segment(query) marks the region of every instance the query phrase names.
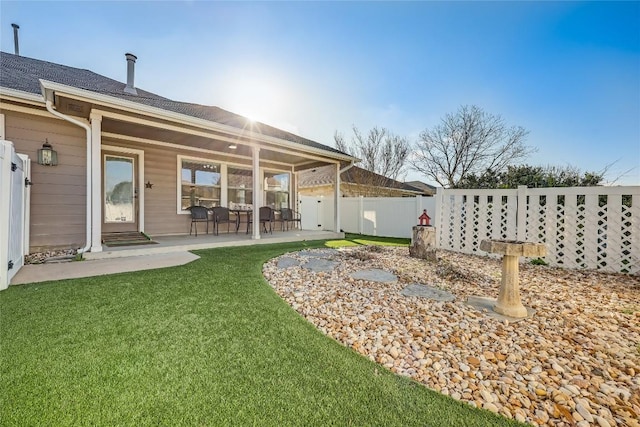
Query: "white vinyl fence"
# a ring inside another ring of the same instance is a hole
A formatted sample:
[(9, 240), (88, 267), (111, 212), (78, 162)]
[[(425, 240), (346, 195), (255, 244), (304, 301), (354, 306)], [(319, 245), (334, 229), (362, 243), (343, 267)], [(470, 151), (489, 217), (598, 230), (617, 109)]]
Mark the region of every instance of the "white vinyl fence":
[(435, 214), (435, 197), (417, 197), (398, 197), (394, 198), (388, 197), (383, 198), (379, 197), (357, 197), (341, 199), (341, 228), (346, 232), (377, 236), (412, 238), (412, 226), (419, 224), (418, 218), (425, 208), (433, 221)]
[(26, 156), (16, 154), (12, 142), (0, 140), (0, 284), (0, 290), (6, 289), (13, 277), (22, 266), (24, 261), (24, 257), (28, 252), (28, 230), (28, 216), (29, 188), (28, 184), (30, 175), (30, 162)]
[[(425, 208), (432, 219), (432, 225), (435, 214), (435, 197), (405, 197), (393, 198), (373, 197), (369, 198), (361, 197), (342, 197), (340, 201), (340, 227), (346, 232), (389, 237), (401, 237), (410, 238), (412, 233), (412, 226), (418, 224), (418, 218)], [(333, 211), (334, 201), (333, 197), (323, 197), (301, 196), (299, 209), (302, 217), (302, 229), (311, 229), (334, 230)]]
[(501, 190), (459, 190), (439, 189), (436, 198), (437, 247), (465, 253), (484, 253), (478, 248), (482, 239), (505, 239), (545, 243), (548, 255), (543, 259), (551, 265), (575, 269), (596, 269), (604, 271), (636, 274), (640, 272), (640, 186), (609, 187), (527, 188), (523, 185), (517, 189)]
[[(640, 186), (612, 187), (587, 187), (529, 188), (522, 186), (517, 189), (492, 190), (452, 190), (439, 188), (436, 197), (392, 198), (341, 198), (341, 228), (347, 232), (390, 237), (411, 237), (412, 226), (418, 224), (418, 217), (426, 208), (436, 229), (437, 248), (466, 253), (486, 254), (478, 248), (482, 239), (504, 239), (545, 243), (548, 255), (543, 259), (550, 265), (574, 269), (589, 269), (636, 274), (640, 274)], [(303, 228), (333, 230), (333, 198), (301, 197)]]

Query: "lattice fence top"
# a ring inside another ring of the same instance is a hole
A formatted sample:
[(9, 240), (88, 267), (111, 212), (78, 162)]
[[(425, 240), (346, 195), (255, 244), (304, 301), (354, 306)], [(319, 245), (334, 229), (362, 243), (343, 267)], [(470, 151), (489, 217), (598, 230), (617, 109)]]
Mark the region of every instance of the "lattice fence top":
[(573, 187), (528, 189), (524, 187), (506, 190), (439, 190), (436, 202), (437, 243), (439, 247), (466, 253), (480, 253), (479, 242), (484, 239), (525, 240), (546, 245), (548, 253), (544, 260), (551, 265), (572, 268), (589, 269), (636, 274), (640, 273), (640, 186), (625, 187)]

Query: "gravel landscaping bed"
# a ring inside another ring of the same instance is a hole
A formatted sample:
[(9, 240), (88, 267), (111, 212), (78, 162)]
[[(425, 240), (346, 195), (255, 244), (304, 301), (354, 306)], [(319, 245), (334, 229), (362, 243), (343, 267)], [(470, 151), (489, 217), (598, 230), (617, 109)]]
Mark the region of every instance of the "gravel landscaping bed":
[[(501, 263), (499, 259), (440, 251), (436, 263), (408, 257), (408, 248), (359, 247), (334, 250), (309, 251), (287, 254), (266, 263), (262, 269), (265, 277), (280, 296), (323, 332), (396, 373), (409, 376), (435, 390), (461, 401), (534, 425), (569, 426), (639, 426), (640, 406), (640, 277), (561, 269), (525, 264), (520, 265), (521, 294), (524, 305), (537, 311), (533, 317), (514, 322), (495, 319), (465, 303), (469, 296), (497, 297), (500, 281)], [(396, 275), (398, 280), (379, 282), (352, 278), (354, 272), (379, 268)], [(404, 288), (417, 284), (428, 285), (436, 290), (433, 295), (452, 293), (454, 300), (414, 296)], [(325, 261), (317, 272), (312, 267), (318, 259)]]
[(38, 264), (50, 262), (63, 262), (72, 261), (75, 257), (77, 253), (77, 249), (64, 249), (60, 250), (54, 250), (41, 252), (37, 252), (26, 255), (24, 259), (24, 264)]

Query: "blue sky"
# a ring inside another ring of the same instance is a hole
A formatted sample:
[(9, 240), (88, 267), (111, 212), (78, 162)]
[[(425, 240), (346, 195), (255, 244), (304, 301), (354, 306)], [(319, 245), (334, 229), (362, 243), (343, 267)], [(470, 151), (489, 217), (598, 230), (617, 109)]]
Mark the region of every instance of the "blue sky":
[[(352, 124), (365, 131), (377, 124), (415, 141), (421, 131), (464, 104), (476, 104), (491, 113), (502, 115), (508, 124), (522, 126), (531, 131), (526, 142), (539, 150), (526, 161), (536, 165), (570, 165), (595, 172), (613, 163), (608, 176), (619, 184), (640, 185), (640, 2), (202, 2), (16, 2), (1, 0), (0, 49), (13, 53), (12, 21), (20, 25), (20, 51), (22, 55), (91, 70), (121, 81), (126, 81), (125, 52), (137, 54), (136, 86), (174, 99), (222, 107), (332, 146), (336, 129), (349, 135)], [(409, 173), (407, 179), (430, 180), (415, 173)]]

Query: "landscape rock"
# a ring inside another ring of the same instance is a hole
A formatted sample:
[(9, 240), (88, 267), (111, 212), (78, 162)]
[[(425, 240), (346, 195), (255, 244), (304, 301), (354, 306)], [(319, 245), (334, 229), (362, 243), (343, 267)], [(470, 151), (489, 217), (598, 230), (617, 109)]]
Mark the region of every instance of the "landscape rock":
[[(385, 247), (380, 254), (365, 260), (348, 255), (357, 249), (334, 250), (325, 258), (291, 253), (281, 256), (298, 260), (301, 265), (278, 269), (279, 258), (271, 260), (262, 267), (265, 278), (282, 298), (324, 333), (396, 373), (409, 376), (428, 387), (474, 406), (491, 410), (504, 416), (535, 425), (560, 426), (640, 426), (637, 421), (640, 410), (640, 355), (636, 346), (640, 341), (640, 277), (587, 271), (572, 271), (523, 263), (520, 267), (520, 292), (524, 304), (537, 310), (535, 315), (517, 322), (504, 322), (465, 304), (468, 296), (479, 295), (496, 298), (500, 283), (500, 260), (482, 256), (465, 255), (439, 250), (436, 263), (409, 257), (406, 248)], [(455, 299), (447, 301), (402, 295), (408, 285), (421, 283), (452, 293)], [(380, 282), (352, 277), (357, 271), (379, 269), (396, 277), (398, 281)], [(333, 262), (332, 267), (318, 272), (303, 267), (313, 259)]]
[(402, 289), (401, 294), (404, 296), (413, 296), (429, 298), (438, 301), (453, 301), (455, 298), (455, 296), (449, 292), (435, 287), (421, 284), (413, 283)]

